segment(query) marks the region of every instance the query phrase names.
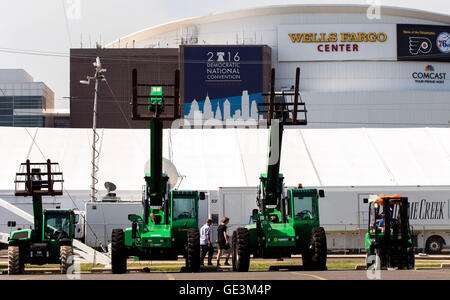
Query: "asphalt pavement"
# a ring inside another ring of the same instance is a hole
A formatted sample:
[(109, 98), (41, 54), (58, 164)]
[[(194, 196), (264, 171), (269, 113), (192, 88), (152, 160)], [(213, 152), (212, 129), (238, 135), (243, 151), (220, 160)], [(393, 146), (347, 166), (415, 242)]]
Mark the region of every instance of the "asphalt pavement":
[[(12, 276), (4, 275), (0, 276), (0, 280), (65, 280), (69, 279), (78, 280), (175, 280), (198, 280), (202, 281), (217, 280), (363, 280), (374, 279), (375, 274), (370, 274), (366, 271), (362, 270), (331, 270), (327, 271), (254, 271), (239, 273), (230, 271), (214, 272), (187, 273), (173, 272), (152, 272), (148, 273), (132, 272), (125, 274), (97, 273), (98, 274), (76, 274), (70, 279), (66, 275), (52, 274), (22, 275), (16, 275)], [(377, 279), (386, 280), (450, 280), (450, 269), (429, 269), (403, 270), (385, 270), (381, 271)]]

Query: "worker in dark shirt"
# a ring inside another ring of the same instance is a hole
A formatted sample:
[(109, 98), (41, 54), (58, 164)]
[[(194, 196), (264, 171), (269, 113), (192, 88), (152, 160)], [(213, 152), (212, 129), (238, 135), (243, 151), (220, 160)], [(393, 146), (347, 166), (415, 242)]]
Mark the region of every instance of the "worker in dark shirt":
[(225, 252), (227, 252), (226, 260), (225, 261), (225, 265), (230, 265), (228, 262), (229, 258), (231, 254), (231, 250), (229, 240), (229, 238), (226, 232), (227, 230), (227, 225), (229, 222), (229, 218), (227, 217), (223, 217), (222, 219), (222, 223), (218, 228), (218, 247), (217, 262), (217, 266), (220, 266), (220, 261), (221, 255)]

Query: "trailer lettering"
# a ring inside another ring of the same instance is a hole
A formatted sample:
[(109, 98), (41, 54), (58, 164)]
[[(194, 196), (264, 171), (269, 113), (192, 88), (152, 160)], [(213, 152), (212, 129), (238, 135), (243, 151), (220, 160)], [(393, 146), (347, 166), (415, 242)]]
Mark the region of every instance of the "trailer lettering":
[(411, 205), (411, 210), (410, 219), (414, 219), (413, 220), (417, 219), (417, 209), (418, 203), (416, 202), (412, 202)]
[(429, 202), (425, 199), (423, 199), (419, 202), (411, 202), (410, 219), (415, 220), (442, 220), (445, 218), (444, 213), (446, 202), (440, 201), (434, 202), (436, 201)]
[(440, 213), (439, 211), (439, 218), (437, 219), (444, 219), (444, 210), (445, 202), (440, 202), (439, 209)]
[(425, 201), (425, 214), (424, 219), (429, 219), (429, 213), (430, 207), (430, 203), (427, 203), (426, 200), (421, 200), (424, 201)]

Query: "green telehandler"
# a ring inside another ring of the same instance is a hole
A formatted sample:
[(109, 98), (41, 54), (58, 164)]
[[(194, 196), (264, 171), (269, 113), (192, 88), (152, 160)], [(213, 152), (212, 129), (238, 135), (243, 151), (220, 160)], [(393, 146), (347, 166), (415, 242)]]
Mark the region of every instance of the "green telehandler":
[(252, 224), (239, 228), (232, 233), (232, 248), (233, 254), (232, 263), (234, 271), (245, 272), (249, 270), (251, 254), (255, 258), (278, 258), (289, 257), (293, 254), (301, 254), (304, 268), (310, 270), (326, 270), (327, 248), (325, 230), (320, 225), (318, 199), (325, 196), (323, 190), (309, 189), (300, 187), (284, 190), (284, 176), (280, 172), (280, 161), (283, 130), (284, 126), (293, 125), (307, 125), (305, 102), (299, 101), (299, 83), (300, 71), (297, 67), (295, 85), (294, 90), (278, 92), (274, 92), (275, 76), (275, 70), (272, 68), (270, 93), (262, 95), (269, 96), (269, 103), (260, 104), (259, 112), (264, 114), (267, 118), (270, 130), (268, 162), (265, 173), (261, 174), (257, 194), (257, 203), (258, 209), (253, 210), (251, 218)]
[(367, 256), (367, 269), (384, 269), (389, 268), (410, 269), (414, 269), (415, 261), (414, 244), (412, 238), (412, 228), (409, 223), (409, 205), (408, 198), (397, 195), (371, 195), (369, 198), (364, 200), (369, 202), (369, 227), (365, 239), (365, 245)]
[[(200, 238), (198, 226), (198, 200), (205, 200), (205, 194), (194, 191), (171, 190), (169, 186), (169, 176), (163, 172), (163, 156), (162, 152), (163, 138), (163, 120), (173, 121), (179, 118), (179, 69), (175, 73), (175, 84), (150, 84), (138, 83), (137, 70), (134, 68), (132, 75), (133, 92), (132, 101), (132, 120), (150, 120), (150, 172), (145, 174), (145, 190), (143, 194), (143, 212), (142, 216), (131, 214), (127, 217), (131, 223), (131, 227), (124, 230), (115, 228), (112, 232), (112, 272), (116, 274), (125, 273), (127, 269), (127, 258), (132, 255), (137, 260), (177, 260), (179, 255), (184, 255), (186, 262), (186, 271), (197, 272), (200, 268)], [(150, 95), (143, 95), (144, 91), (150, 90)]]
[(75, 216), (72, 210), (43, 210), (42, 205), (42, 196), (57, 196), (63, 194), (63, 177), (62, 172), (59, 172), (59, 165), (49, 160), (45, 163), (31, 163), (28, 159), (26, 163), (22, 163), (20, 172), (16, 173), (15, 188), (15, 196), (31, 196), (33, 200), (34, 229), (24, 229), (15, 231), (11, 233), (8, 246), (8, 273), (11, 275), (24, 273), (24, 268), (25, 264), (33, 264), (37, 265), (52, 264), (60, 264), (60, 272), (65, 275), (73, 263), (73, 250), (72, 243), (74, 236), (74, 226)]

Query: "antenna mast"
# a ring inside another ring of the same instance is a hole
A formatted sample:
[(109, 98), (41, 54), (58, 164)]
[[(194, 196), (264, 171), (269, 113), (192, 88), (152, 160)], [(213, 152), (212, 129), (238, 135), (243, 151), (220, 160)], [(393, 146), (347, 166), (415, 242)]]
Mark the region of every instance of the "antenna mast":
[(96, 184), (98, 183), (97, 174), (99, 168), (97, 162), (98, 162), (99, 152), (96, 146), (99, 139), (99, 136), (96, 130), (97, 128), (97, 110), (98, 88), (99, 80), (105, 80), (105, 76), (103, 74), (107, 70), (102, 68), (99, 56), (93, 64), (95, 68), (95, 74), (93, 77), (87, 76), (87, 80), (81, 80), (79, 83), (89, 85), (91, 80), (95, 79), (95, 89), (93, 111), (93, 131), (92, 154), (92, 159), (91, 163), (92, 165), (91, 180), (92, 178), (91, 187), (91, 191), (90, 196), (91, 202), (97, 201), (96, 193), (97, 195)]

